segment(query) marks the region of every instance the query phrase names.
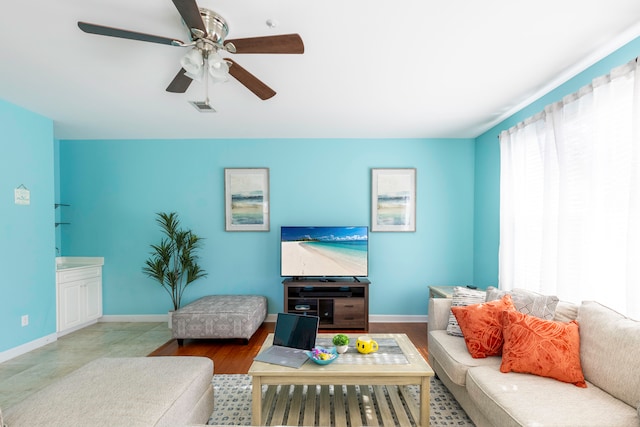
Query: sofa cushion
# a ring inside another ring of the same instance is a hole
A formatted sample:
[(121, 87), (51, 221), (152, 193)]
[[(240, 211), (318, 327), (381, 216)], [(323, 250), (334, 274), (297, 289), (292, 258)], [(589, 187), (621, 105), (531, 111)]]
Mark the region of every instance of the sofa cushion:
[(579, 387), (586, 387), (580, 361), (580, 342), (578, 326), (575, 320), (568, 323), (549, 321), (515, 311), (506, 311), (502, 313), (504, 342), (500, 371), (504, 373), (512, 371), (543, 376), (574, 384)]
[(638, 426), (639, 422), (635, 408), (628, 405), (591, 384), (586, 388), (579, 388), (570, 384), (539, 376), (519, 373), (501, 373), (491, 367), (480, 366), (468, 369), (466, 383), (470, 398), (492, 425), (502, 427), (519, 426), (573, 426), (590, 427), (617, 426), (621, 427)]
[[(115, 425), (138, 426), (173, 426), (206, 422), (213, 409), (212, 379), (213, 375), (213, 362), (207, 357), (176, 356), (156, 357), (99, 358), (87, 364), (29, 396), (6, 411), (5, 421), (10, 427), (69, 426), (111, 427)], [(207, 396), (206, 405), (199, 404), (203, 395)], [(194, 406), (199, 410), (194, 412)]]
[(581, 352), (582, 367), (586, 380), (592, 383), (635, 408), (640, 402), (640, 359), (638, 352), (640, 348), (640, 322), (628, 318), (619, 313), (596, 302), (590, 301), (584, 301), (579, 309), (578, 320), (580, 326)]
[(510, 295), (505, 295), (502, 299), (463, 307), (451, 307), (451, 310), (457, 319), (463, 334), (465, 342), (470, 354), (474, 358), (482, 358), (490, 356), (500, 355), (502, 351), (503, 340), (502, 323), (502, 312), (506, 310), (515, 310)]
[(577, 318), (579, 305), (577, 304), (564, 301), (559, 301), (556, 307), (555, 314), (553, 320), (564, 322), (568, 322), (572, 320), (576, 320)]
[(466, 381), (466, 374), (468, 369), (475, 366), (491, 366), (497, 371), (500, 365), (501, 361), (500, 356), (495, 356), (478, 359), (472, 358), (467, 348), (463, 338), (449, 335), (443, 330), (436, 330), (429, 333), (429, 356), (435, 358), (451, 380), (451, 381), (460, 386), (464, 386)]
[[(457, 286), (453, 288), (452, 302), (451, 306), (465, 306), (485, 302), (486, 298), (486, 292), (484, 291), (475, 290), (464, 287)], [(449, 334), (454, 336), (463, 337), (462, 332), (456, 318), (451, 311), (449, 314), (449, 322), (446, 330)]]
[(522, 313), (549, 320), (553, 320), (559, 300), (556, 296), (540, 294), (532, 291), (517, 288), (509, 291), (505, 291), (489, 286), (486, 291), (486, 301), (498, 300), (507, 294), (511, 295), (516, 310)]

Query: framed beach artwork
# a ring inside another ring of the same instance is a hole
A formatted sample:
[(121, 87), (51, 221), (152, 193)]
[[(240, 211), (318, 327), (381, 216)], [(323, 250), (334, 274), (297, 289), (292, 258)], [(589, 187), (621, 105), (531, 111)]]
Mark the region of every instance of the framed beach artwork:
[(269, 231), (269, 168), (225, 168), (225, 231)]
[(372, 169), (372, 179), (371, 183), (372, 193), (371, 200), (372, 204), (371, 213), (371, 231), (415, 232), (416, 228), (416, 168), (404, 168), (402, 169)]

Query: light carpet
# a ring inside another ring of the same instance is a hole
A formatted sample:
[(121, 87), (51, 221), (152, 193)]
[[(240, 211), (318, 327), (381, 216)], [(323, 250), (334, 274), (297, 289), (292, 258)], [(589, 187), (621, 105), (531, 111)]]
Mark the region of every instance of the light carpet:
[[(215, 401), (214, 411), (208, 422), (209, 425), (229, 425), (246, 426), (251, 425), (251, 408), (252, 404), (251, 389), (251, 377), (247, 375), (239, 375), (215, 374), (213, 381)], [(473, 426), (474, 425), (444, 385), (436, 378), (432, 376), (430, 390), (430, 426)], [(407, 399), (413, 399), (414, 402), (402, 402), (406, 406), (410, 406), (406, 403), (417, 405), (419, 397), (419, 386), (407, 386)], [(415, 421), (410, 417), (410, 424), (415, 426)], [(365, 394), (374, 395), (374, 393), (365, 391)], [(268, 418), (266, 425), (271, 424)], [(366, 425), (366, 421), (363, 421), (362, 425)], [(274, 421), (274, 424), (282, 424)], [(348, 420), (347, 424), (352, 425)]]

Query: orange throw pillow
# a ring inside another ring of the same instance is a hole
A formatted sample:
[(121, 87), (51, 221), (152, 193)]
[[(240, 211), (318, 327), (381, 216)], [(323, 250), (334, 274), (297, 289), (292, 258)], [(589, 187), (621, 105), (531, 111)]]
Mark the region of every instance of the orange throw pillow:
[(587, 388), (580, 362), (580, 348), (579, 325), (575, 320), (567, 323), (542, 319), (515, 311), (502, 313), (504, 342), (502, 360), (500, 370), (505, 373), (510, 371), (537, 375), (550, 378)]
[(473, 358), (484, 358), (501, 354), (503, 341), (502, 312), (506, 310), (516, 310), (510, 295), (506, 295), (501, 299), (483, 303), (457, 307), (450, 307), (457, 320), (463, 335), (468, 350)]

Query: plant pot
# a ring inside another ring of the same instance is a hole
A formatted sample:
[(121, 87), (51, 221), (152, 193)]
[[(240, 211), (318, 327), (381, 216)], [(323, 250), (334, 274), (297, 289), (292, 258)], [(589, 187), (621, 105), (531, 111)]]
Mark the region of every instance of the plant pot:
[(338, 354), (342, 354), (346, 353), (348, 349), (348, 345), (344, 345), (340, 346), (336, 346), (336, 350)]

